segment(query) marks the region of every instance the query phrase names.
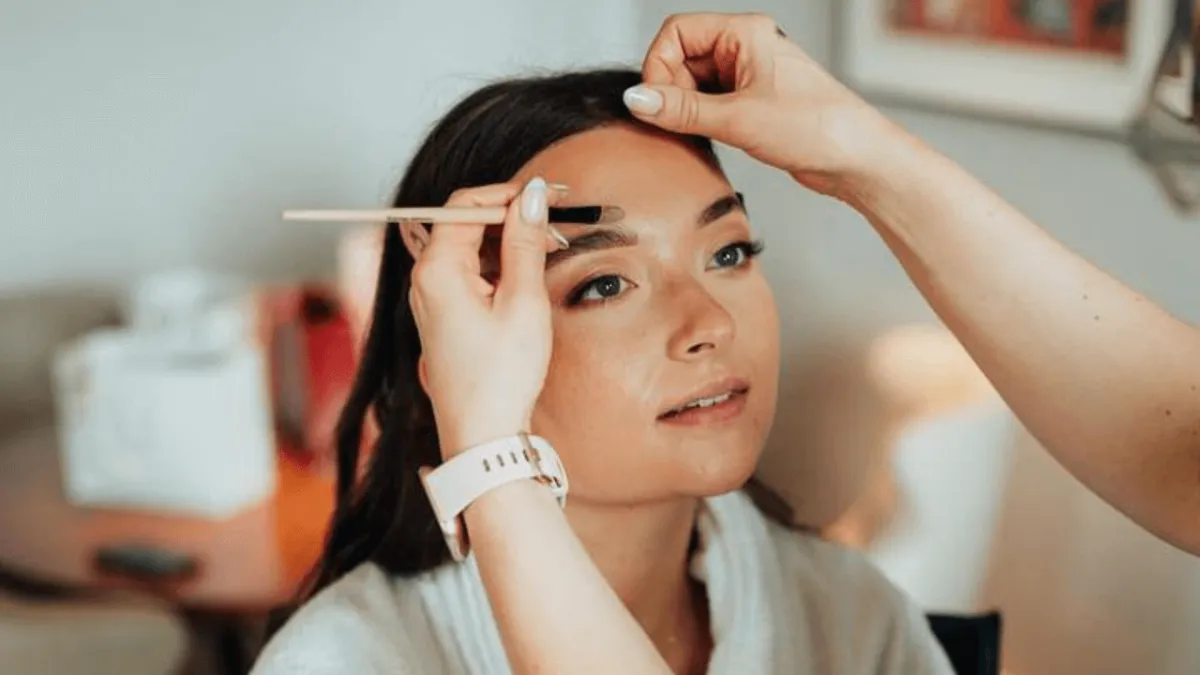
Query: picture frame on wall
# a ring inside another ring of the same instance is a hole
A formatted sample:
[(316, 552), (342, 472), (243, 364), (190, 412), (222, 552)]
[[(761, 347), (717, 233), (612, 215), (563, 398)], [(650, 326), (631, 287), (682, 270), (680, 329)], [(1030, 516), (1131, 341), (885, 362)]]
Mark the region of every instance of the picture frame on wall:
[(839, 0), (837, 73), (847, 84), (871, 98), (887, 103), (906, 104), (1104, 135), (1121, 135), (1139, 115), (1160, 65), (1173, 15), (1173, 0)]

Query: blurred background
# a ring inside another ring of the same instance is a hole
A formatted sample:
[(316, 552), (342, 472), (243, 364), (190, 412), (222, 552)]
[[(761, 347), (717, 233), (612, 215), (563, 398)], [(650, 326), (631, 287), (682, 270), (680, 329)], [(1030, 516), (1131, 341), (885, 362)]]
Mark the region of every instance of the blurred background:
[[(845, 29), (836, 0), (686, 1), (414, 0), (164, 3), (147, 0), (0, 0), (0, 673), (202, 673), (242, 671), (255, 650), (263, 616), (299, 588), (328, 513), (330, 481), (320, 442), (346, 382), (327, 373), (344, 367), (355, 329), (337, 285), (341, 227), (280, 222), (283, 208), (369, 206), (383, 203), (427, 128), (458, 96), (499, 75), (638, 61), (666, 14), (702, 10), (767, 12), (816, 60), (832, 65)], [(798, 189), (787, 176), (727, 151), (726, 164), (768, 246), (764, 259), (784, 316), (785, 359), (780, 415), (761, 477), (803, 508), (805, 485), (795, 472), (841, 471), (850, 490), (867, 491), (880, 466), (892, 488), (872, 526), (829, 531), (865, 548), (930, 610), (1002, 612), (1004, 668), (1014, 674), (1200, 673), (1200, 563), (1152, 538), (1079, 486), (987, 398), (883, 244), (857, 214), (835, 201)], [(1187, 321), (1200, 321), (1200, 222), (1178, 211), (1127, 145), (1097, 135), (988, 119), (939, 106), (886, 105), (889, 115), (975, 174), (1073, 248)], [(221, 341), (251, 326), (262, 341), (200, 374), (116, 326), (162, 328), (180, 306), (203, 309), (203, 321), (170, 338), (196, 353), (242, 349)], [(260, 398), (220, 398), (255, 378), (265, 353), (270, 376)], [(867, 420), (870, 396), (894, 399), (883, 422)], [(99, 398), (136, 391), (139, 402), (114, 413)], [(121, 435), (99, 421), (106, 409), (140, 431)], [(122, 369), (134, 353), (159, 370)], [(941, 568), (964, 571), (947, 592)], [(978, 515), (943, 523), (953, 512)], [(278, 438), (261, 434), (278, 421)]]

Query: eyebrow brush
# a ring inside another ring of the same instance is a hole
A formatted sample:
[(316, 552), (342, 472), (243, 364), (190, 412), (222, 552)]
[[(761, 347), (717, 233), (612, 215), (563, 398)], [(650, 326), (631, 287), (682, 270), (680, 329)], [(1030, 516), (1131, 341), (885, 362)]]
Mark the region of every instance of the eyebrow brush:
[[(283, 212), (283, 219), (287, 221), (340, 222), (345, 223), (451, 223), (492, 225), (503, 224), (508, 212), (507, 207), (407, 207), (401, 208), (366, 210), (288, 210)], [(553, 224), (595, 225), (614, 222), (623, 219), (624, 213), (620, 207), (610, 206), (587, 205), (566, 207), (548, 207), (548, 221)]]

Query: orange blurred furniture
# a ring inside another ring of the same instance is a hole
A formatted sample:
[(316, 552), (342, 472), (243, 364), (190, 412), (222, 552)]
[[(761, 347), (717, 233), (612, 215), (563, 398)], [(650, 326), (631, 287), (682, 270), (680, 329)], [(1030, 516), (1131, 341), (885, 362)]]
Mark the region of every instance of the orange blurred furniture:
[[(332, 478), (308, 471), (287, 459), (292, 454), (280, 452), (278, 491), (271, 500), (223, 522), (132, 511), (85, 509), (68, 504), (62, 491), (57, 442), (52, 427), (18, 437), (0, 446), (0, 569), (30, 582), (83, 592), (133, 588), (156, 596), (193, 615), (229, 623), (260, 616), (295, 599), (319, 555), (334, 502)], [(194, 555), (199, 564), (197, 574), (187, 581), (166, 584), (145, 582), (104, 573), (93, 567), (92, 556), (98, 545), (117, 543), (137, 543), (157, 545)], [(228, 666), (227, 670), (238, 672), (243, 666)]]

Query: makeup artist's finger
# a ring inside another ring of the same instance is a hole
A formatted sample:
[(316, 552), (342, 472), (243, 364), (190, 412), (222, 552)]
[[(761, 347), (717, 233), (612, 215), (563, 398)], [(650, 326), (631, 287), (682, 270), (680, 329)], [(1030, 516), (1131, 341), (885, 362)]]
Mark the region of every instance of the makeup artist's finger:
[(694, 84), (694, 77), (687, 67), (687, 60), (710, 56), (715, 50), (718, 40), (729, 27), (730, 15), (717, 13), (697, 13), (671, 16), (664, 23), (651, 43), (643, 62), (642, 72), (644, 81), (653, 84), (672, 84), (685, 87), (688, 79), (692, 79)]
[(684, 88), (699, 88), (702, 83), (718, 83), (724, 87), (730, 87), (720, 71), (712, 55), (703, 57), (687, 59), (684, 70), (688, 73), (688, 78), (677, 78), (672, 84)]
[(701, 88), (702, 84), (719, 85), (720, 91), (733, 92), (738, 86), (739, 70), (755, 64), (765, 65), (757, 56), (779, 39), (782, 31), (771, 17), (757, 13), (717, 14), (690, 14), (673, 17), (667, 20), (651, 45), (643, 62), (643, 78), (645, 83), (653, 85), (668, 85), (687, 90)]
[(706, 94), (696, 90), (667, 85), (638, 85), (624, 92), (624, 101), (634, 115), (640, 119), (668, 131), (683, 134), (706, 136), (721, 142), (732, 143), (729, 133), (732, 128), (731, 122), (737, 118), (739, 100), (735, 94)]
[(539, 176), (529, 181), (518, 199), (510, 205), (509, 215), (502, 234), (500, 257), (500, 278), (496, 291), (496, 302), (503, 305), (521, 296), (534, 297), (546, 295), (544, 271), (546, 252), (546, 238), (549, 197), (546, 182)]

